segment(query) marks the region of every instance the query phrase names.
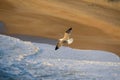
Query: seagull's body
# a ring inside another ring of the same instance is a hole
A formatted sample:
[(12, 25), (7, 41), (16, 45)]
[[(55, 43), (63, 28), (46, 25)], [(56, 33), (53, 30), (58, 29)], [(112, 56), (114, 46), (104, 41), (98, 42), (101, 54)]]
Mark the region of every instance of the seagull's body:
[(55, 50), (59, 49), (62, 45), (67, 44), (71, 44), (73, 42), (73, 38), (70, 38), (70, 33), (71, 35), (72, 28), (69, 28), (65, 33), (63, 38), (59, 39), (59, 40), (55, 48)]

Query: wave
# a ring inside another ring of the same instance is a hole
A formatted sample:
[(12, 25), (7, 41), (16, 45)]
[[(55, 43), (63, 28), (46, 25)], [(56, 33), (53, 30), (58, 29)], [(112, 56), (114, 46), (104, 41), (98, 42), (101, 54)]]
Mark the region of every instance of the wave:
[(47, 79), (52, 80), (82, 80), (102, 80), (118, 80), (120, 75), (120, 64), (119, 60), (117, 56), (109, 52), (100, 51), (94, 50), (79, 50), (66, 47), (61, 47), (59, 50), (55, 51), (54, 48), (56, 46), (46, 44), (29, 42), (27, 41), (23, 41), (19, 39), (8, 36), (2, 35), (0, 35), (0, 80), (49, 80)]

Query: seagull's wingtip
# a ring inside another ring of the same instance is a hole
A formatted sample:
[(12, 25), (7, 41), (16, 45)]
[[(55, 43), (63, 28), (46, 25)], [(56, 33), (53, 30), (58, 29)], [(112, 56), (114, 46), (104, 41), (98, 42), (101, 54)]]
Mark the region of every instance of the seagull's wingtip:
[(72, 27), (71, 27), (67, 30), (72, 30)]
[(58, 45), (57, 47), (56, 45), (55, 50), (59, 49)]
[(70, 33), (72, 29), (72, 27), (70, 27), (66, 32), (66, 33)]

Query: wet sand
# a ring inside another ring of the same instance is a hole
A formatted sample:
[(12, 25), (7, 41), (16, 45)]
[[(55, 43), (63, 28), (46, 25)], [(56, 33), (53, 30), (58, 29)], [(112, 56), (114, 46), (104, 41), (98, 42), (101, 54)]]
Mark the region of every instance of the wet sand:
[[(0, 21), (1, 21), (5, 24), (4, 27), (6, 28), (5, 33), (11, 35), (17, 34), (22, 35), (33, 36), (46, 38), (51, 40), (55, 40), (55, 41), (60, 38), (63, 37), (64, 31), (70, 27), (74, 28), (73, 29), (72, 36), (74, 38), (74, 42), (70, 47), (79, 49), (83, 49), (102, 50), (112, 52), (118, 55), (120, 55), (120, 15), (119, 17), (120, 11), (120, 5), (119, 7), (120, 2), (107, 2), (107, 0), (96, 0), (98, 1), (93, 0), (89, 1), (90, 0), (23, 0), (25, 1), (19, 0), (1, 0), (0, 3)], [(35, 39), (39, 41), (44, 41), (44, 39)], [(48, 41), (44, 43), (50, 43), (53, 41)], [(26, 39), (28, 38), (28, 40), (32, 38), (25, 37)]]

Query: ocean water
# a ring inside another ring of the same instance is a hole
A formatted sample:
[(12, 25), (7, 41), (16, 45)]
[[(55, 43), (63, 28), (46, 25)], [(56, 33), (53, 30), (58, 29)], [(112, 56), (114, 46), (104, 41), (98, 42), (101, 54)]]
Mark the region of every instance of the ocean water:
[(2, 35), (0, 35), (0, 80), (119, 80), (120, 78), (120, 61), (119, 57), (114, 54), (110, 52), (101, 51), (97, 50), (82, 50), (74, 49), (67, 47), (62, 47), (56, 51), (53, 49), (55, 49), (55, 45), (53, 45), (42, 43), (36, 43), (27, 41), (23, 41), (19, 39), (13, 37)]

